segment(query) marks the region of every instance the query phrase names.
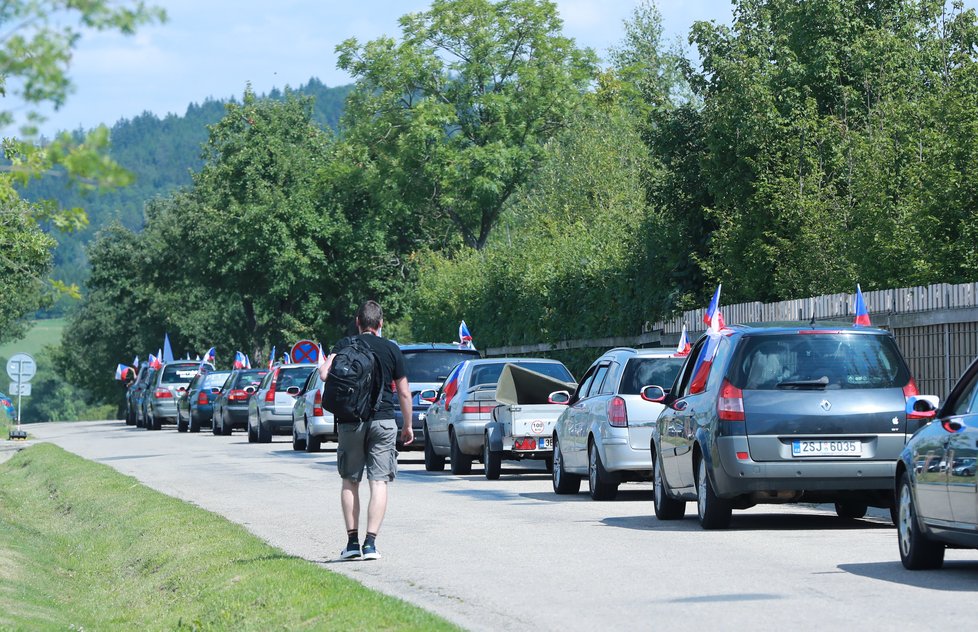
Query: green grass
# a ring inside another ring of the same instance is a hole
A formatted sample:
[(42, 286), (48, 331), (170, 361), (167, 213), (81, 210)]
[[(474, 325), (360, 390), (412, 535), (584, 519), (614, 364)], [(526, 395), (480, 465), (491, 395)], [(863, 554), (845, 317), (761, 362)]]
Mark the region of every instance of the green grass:
[(24, 352), (36, 357), (44, 346), (60, 344), (62, 332), (66, 324), (66, 319), (46, 319), (44, 320), (35, 320), (23, 339), (11, 342), (0, 344), (0, 358), (10, 359), (15, 353)]
[(0, 467), (0, 629), (205, 630), (341, 629), (346, 630), (455, 630), (451, 624), (417, 607), (367, 589), (356, 582), (274, 548), (221, 517), (152, 490), (106, 466), (82, 459), (48, 443), (26, 448)]

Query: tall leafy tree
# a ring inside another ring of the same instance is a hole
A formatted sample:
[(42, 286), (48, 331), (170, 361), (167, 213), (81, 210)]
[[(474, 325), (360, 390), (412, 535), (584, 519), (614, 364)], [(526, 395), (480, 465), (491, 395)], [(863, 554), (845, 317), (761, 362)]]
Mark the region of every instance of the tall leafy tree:
[[(353, 38), (338, 46), (340, 67), (356, 79), (344, 118), (348, 137), (363, 148), (363, 156), (386, 207), (402, 218), (396, 233), (402, 236), (400, 250), (410, 253), (431, 238), (442, 244), (460, 241), (476, 249), (484, 248), (508, 200), (538, 167), (545, 143), (558, 132), (595, 75), (595, 56), (591, 50), (577, 48), (572, 40), (564, 36), (555, 5), (547, 0), (435, 0), (428, 11), (401, 17), (402, 40), (384, 37), (362, 45)], [(444, 226), (453, 226), (454, 232), (446, 236)]]

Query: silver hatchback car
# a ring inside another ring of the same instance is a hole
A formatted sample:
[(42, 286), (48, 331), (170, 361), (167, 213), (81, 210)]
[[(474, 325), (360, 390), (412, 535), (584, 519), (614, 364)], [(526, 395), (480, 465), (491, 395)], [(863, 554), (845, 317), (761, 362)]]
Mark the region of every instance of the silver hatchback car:
[(337, 441), (336, 425), (332, 413), (323, 409), (322, 404), (323, 381), (318, 370), (312, 370), (305, 384), (295, 400), (292, 415), (293, 420), (292, 443), (293, 451), (319, 452), (322, 442), (326, 440)]
[(652, 461), (649, 449), (653, 427), (664, 405), (642, 399), (641, 392), (644, 386), (658, 385), (666, 389), (671, 386), (684, 361), (684, 357), (676, 357), (672, 349), (647, 349), (615, 348), (605, 353), (592, 364), (556, 424), (553, 439), (554, 446), (553, 489), (558, 494), (578, 493), (583, 476), (587, 477), (591, 499), (612, 500), (616, 497), (619, 485), (625, 481), (650, 481), (652, 477)]
[(293, 429), (293, 418), (292, 413), (296, 398), (301, 391), (311, 373), (316, 367), (310, 364), (284, 364), (276, 366), (264, 377), (257, 390), (248, 403), (248, 443), (270, 443), (273, 434), (290, 435)]

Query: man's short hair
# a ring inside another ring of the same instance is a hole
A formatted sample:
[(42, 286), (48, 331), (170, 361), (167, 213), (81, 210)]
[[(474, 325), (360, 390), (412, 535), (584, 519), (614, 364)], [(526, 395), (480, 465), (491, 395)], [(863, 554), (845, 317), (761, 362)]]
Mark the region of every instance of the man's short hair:
[(369, 300), (360, 305), (357, 311), (356, 315), (359, 325), (362, 330), (376, 330), (381, 326), (381, 322), (383, 318), (383, 313), (380, 304), (373, 300)]

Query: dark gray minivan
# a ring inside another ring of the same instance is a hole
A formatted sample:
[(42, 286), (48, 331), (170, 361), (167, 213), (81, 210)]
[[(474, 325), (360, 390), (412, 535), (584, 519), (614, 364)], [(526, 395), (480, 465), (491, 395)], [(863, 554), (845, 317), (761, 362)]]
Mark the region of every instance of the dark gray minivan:
[(652, 436), (655, 513), (660, 520), (682, 518), (687, 500), (696, 500), (701, 525), (707, 529), (728, 527), (733, 509), (745, 509), (760, 503), (833, 502), (840, 518), (862, 518), (869, 506), (892, 508), (894, 468), (907, 439), (925, 420), (907, 419), (906, 399), (918, 391), (892, 335), (883, 329), (826, 323), (811, 324), (781, 323), (731, 326), (720, 333), (713, 362), (704, 366), (697, 360), (709, 337), (697, 341), (668, 396), (656, 386), (643, 390), (645, 398), (665, 404)]

